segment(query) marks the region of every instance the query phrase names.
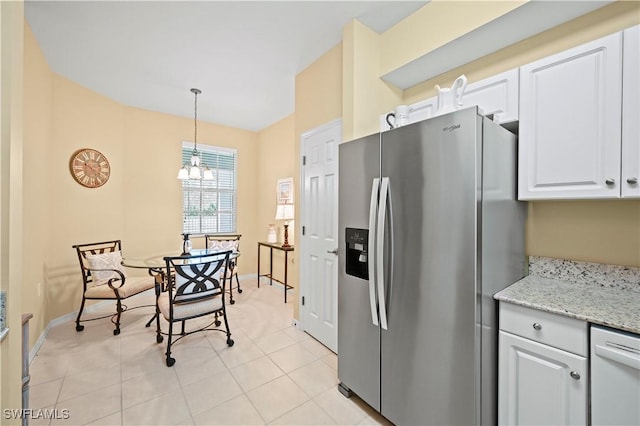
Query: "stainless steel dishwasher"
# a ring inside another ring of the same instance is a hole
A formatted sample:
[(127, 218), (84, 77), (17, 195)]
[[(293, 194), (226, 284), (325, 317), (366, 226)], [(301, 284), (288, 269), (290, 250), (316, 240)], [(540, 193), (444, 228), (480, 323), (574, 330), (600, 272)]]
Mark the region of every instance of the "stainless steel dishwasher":
[(592, 426), (609, 425), (640, 425), (640, 335), (593, 325), (591, 329), (591, 414)]

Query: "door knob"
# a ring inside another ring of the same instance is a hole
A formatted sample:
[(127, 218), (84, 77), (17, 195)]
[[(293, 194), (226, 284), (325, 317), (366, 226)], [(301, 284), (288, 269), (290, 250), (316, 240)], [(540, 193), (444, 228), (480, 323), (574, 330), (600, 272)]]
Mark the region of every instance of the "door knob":
[(327, 253), (331, 254), (338, 255), (338, 248), (335, 249), (330, 251), (328, 249)]
[(611, 186), (615, 184), (615, 179), (611, 178), (609, 178), (605, 180), (606, 185)]
[(637, 183), (638, 182), (638, 178), (636, 177), (630, 177), (626, 179), (627, 183), (632, 185)]
[(539, 323), (534, 323), (533, 326), (534, 329), (538, 331), (542, 329), (542, 325)]
[(576, 380), (579, 380), (581, 377), (579, 373), (575, 371), (571, 371), (570, 373), (570, 377)]

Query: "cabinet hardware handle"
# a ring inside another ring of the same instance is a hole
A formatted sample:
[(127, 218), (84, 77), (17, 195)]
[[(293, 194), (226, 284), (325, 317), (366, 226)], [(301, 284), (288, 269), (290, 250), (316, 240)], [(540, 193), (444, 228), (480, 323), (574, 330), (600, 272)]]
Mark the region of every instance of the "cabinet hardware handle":
[(542, 325), (539, 323), (534, 323), (533, 326), (534, 329), (539, 331), (540, 330), (542, 329)]
[(579, 380), (581, 376), (580, 375), (579, 373), (575, 371), (571, 371), (570, 374), (571, 378), (576, 379), (574, 380)]
[(330, 251), (328, 250), (327, 249), (327, 253), (331, 254), (338, 255), (338, 248), (335, 249)]
[(611, 178), (609, 178), (605, 180), (606, 185), (611, 186), (615, 184), (615, 179)]
[(636, 177), (631, 177), (626, 179), (627, 183), (632, 185), (637, 183), (638, 182), (638, 178)]

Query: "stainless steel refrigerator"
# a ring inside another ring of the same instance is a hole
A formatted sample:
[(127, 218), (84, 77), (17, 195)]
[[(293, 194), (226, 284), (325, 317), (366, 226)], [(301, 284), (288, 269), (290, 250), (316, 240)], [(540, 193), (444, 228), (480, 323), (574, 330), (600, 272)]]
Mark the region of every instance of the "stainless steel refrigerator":
[(483, 116), (474, 107), (341, 144), (339, 150), (339, 206), (338, 367), (339, 388), (344, 395), (356, 394), (392, 422), (399, 425), (455, 425), (496, 424), (497, 418), (497, 307), (492, 295), (525, 275), (524, 233), (527, 204), (516, 201), (516, 172), (517, 142), (513, 134)]

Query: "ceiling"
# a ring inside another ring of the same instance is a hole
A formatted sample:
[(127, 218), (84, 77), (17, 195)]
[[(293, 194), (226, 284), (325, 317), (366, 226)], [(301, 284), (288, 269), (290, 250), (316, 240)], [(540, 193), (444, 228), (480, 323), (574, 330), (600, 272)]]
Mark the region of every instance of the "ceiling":
[(186, 117), (193, 117), (194, 99), (189, 88), (196, 87), (203, 91), (198, 98), (198, 119), (257, 132), (294, 112), (295, 76), (342, 40), (342, 27), (355, 18), (380, 34), (424, 5), (427, 1), (114, 1), (39, 1), (25, 0), (25, 16), (52, 71), (124, 105)]

